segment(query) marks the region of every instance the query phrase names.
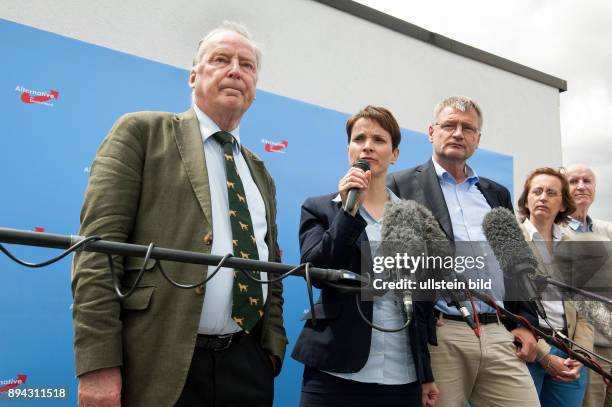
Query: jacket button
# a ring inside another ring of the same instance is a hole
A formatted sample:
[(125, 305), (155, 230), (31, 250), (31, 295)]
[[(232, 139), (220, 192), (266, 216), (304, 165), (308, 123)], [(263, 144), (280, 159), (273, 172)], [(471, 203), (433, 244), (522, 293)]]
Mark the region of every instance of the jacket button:
[(197, 295), (203, 295), (203, 294), (205, 290), (203, 285), (196, 286), (194, 290)]
[(212, 233), (210, 232), (204, 236), (203, 241), (205, 245), (210, 246), (212, 243)]

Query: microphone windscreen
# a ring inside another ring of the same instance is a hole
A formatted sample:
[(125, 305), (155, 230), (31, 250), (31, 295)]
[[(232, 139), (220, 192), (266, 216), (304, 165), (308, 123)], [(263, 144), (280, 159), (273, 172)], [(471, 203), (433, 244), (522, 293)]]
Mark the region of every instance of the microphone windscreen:
[(446, 235), (443, 231), (439, 223), (428, 208), (417, 203), (417, 209), (421, 217), (424, 237), (429, 249), (430, 254), (441, 257), (454, 256), (454, 248), (452, 242), (449, 241)]
[[(452, 280), (456, 276), (452, 269), (441, 268), (442, 262), (434, 260), (430, 263), (427, 259), (453, 257), (454, 249), (431, 212), (426, 207), (412, 200), (401, 200), (394, 202), (388, 202), (385, 206), (384, 218), (382, 223), (381, 238), (383, 246), (383, 255), (388, 256), (393, 256), (397, 253), (406, 253), (411, 256), (420, 257), (421, 263), (417, 270), (407, 276), (412, 280), (425, 282), (429, 279), (443, 280)], [(443, 295), (443, 291), (438, 292), (426, 289), (413, 293), (417, 299), (425, 301), (435, 300), (437, 295)], [(455, 298), (460, 299), (455, 294)]]
[(482, 225), (484, 233), (504, 273), (513, 274), (516, 270), (516, 265), (528, 266), (533, 269), (537, 269), (538, 263), (525, 239), (518, 223), (513, 213), (505, 208), (500, 207), (492, 209), (484, 218)]
[(411, 241), (415, 242), (424, 240), (422, 223), (420, 220), (420, 214), (416, 201), (400, 200), (394, 202), (390, 201), (385, 204), (384, 213), (381, 230), (381, 240), (384, 242), (406, 242)]

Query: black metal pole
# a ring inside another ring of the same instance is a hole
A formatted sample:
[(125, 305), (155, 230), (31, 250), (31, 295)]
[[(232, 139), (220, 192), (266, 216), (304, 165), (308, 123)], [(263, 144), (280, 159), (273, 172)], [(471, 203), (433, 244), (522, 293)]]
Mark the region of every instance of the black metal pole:
[(556, 286), (590, 298), (604, 303), (607, 305), (612, 306), (612, 299), (592, 292), (575, 287), (571, 286), (559, 281), (553, 279), (549, 277), (544, 277), (544, 279), (547, 284), (551, 284)]
[[(62, 249), (66, 249), (85, 239), (85, 237), (73, 235), (70, 236), (5, 228), (0, 228), (0, 242), (13, 244)], [(214, 255), (182, 250), (155, 247), (152, 251), (150, 258), (159, 260), (215, 266), (220, 262), (223, 256)], [(145, 257), (148, 246), (102, 240), (89, 242), (79, 250), (131, 257)], [(314, 267), (308, 267), (311, 279), (335, 282), (357, 287), (368, 282), (360, 275), (347, 270), (326, 269)], [(232, 257), (224, 261), (224, 267), (237, 269), (254, 270), (276, 274), (283, 274), (295, 268), (296, 266), (270, 262)], [(293, 275), (304, 276), (304, 270), (299, 270)]]
[[(604, 371), (603, 369), (598, 369), (592, 362), (576, 352), (572, 352), (572, 359), (579, 361), (581, 363), (588, 368), (601, 375), (609, 380), (612, 380), (612, 373)], [(532, 326), (533, 330), (550, 345), (557, 347), (558, 344), (552, 336), (548, 335), (536, 326)], [(497, 307), (504, 315), (518, 324), (523, 324), (522, 320), (509, 311), (502, 307)], [(487, 295), (477, 291), (470, 290), (470, 293), (482, 301), (490, 305), (490, 297)]]

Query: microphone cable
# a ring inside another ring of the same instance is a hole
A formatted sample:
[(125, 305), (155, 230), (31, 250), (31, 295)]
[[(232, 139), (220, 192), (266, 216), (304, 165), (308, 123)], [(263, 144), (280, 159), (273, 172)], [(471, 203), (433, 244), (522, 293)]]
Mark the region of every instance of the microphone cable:
[(71, 253), (76, 251), (80, 249), (84, 246), (93, 241), (98, 241), (102, 238), (95, 236), (91, 236), (82, 240), (71, 246), (59, 255), (48, 260), (37, 263), (30, 262), (22, 260), (16, 257), (1, 244), (0, 245), (0, 251), (4, 253), (8, 257), (15, 262), (23, 266), (31, 268), (38, 268), (45, 267), (54, 263), (62, 259)]
[(411, 319), (407, 314), (405, 324), (398, 328), (387, 328), (376, 325), (371, 321), (369, 321), (363, 312), (360, 303), (359, 293), (355, 293), (354, 298), (355, 296), (355, 303), (360, 316), (367, 325), (376, 330), (387, 333), (394, 333), (399, 332), (405, 329), (409, 326)]
[[(39, 268), (48, 266), (61, 260), (73, 252), (80, 250), (90, 242), (103, 240), (97, 236), (90, 236), (82, 240), (71, 246), (58, 255), (42, 262), (31, 262), (20, 259), (13, 254), (0, 243), (0, 251), (13, 261), (23, 266), (31, 268)], [(268, 284), (278, 282), (303, 269), (307, 287), (309, 304), (311, 312), (313, 326), (316, 326), (316, 314), (314, 306), (312, 282), (310, 275), (310, 263), (303, 263), (286, 272), (281, 274), (279, 277), (265, 280), (256, 278), (251, 275), (244, 269), (237, 269), (236, 271), (241, 272), (248, 278), (256, 282), (263, 284)], [(109, 266), (114, 290), (118, 298), (124, 299), (132, 295), (142, 279), (155, 244), (151, 242), (148, 246), (142, 265), (133, 284), (126, 292), (122, 292), (112, 256), (111, 254), (107, 254), (107, 259)], [(163, 277), (173, 286), (182, 289), (191, 289), (199, 286), (204, 285), (214, 277), (229, 258), (234, 257), (233, 254), (227, 253), (219, 262), (216, 266), (215, 270), (201, 282), (190, 284), (182, 284), (175, 281), (167, 274), (163, 268), (160, 260), (155, 260), (155, 263), (151, 270), (159, 269)], [(334, 284), (337, 286), (343, 286), (340, 284)], [(350, 289), (355, 287), (345, 287)]]
[[(369, 326), (373, 329), (383, 332), (388, 333), (394, 333), (399, 332), (406, 329), (409, 325), (410, 321), (410, 316), (407, 315), (406, 321), (401, 327), (397, 328), (387, 328), (379, 326), (375, 324), (366, 317), (362, 310), (361, 305), (360, 297), (359, 292), (363, 289), (360, 287), (349, 287), (327, 281), (322, 282), (326, 285), (339, 290), (351, 292), (354, 292), (355, 304), (357, 308), (359, 314), (362, 320)], [(366, 274), (368, 281), (366, 287), (370, 285), (371, 282), (369, 274)]]
[[(610, 378), (611, 373), (606, 372), (601, 365), (594, 360), (592, 356), (604, 361), (609, 362), (606, 358), (590, 351), (577, 344), (565, 335), (551, 327), (553, 335), (545, 335), (553, 341), (555, 346), (564, 351), (570, 358), (575, 359), (571, 356), (578, 354), (592, 366), (586, 366), (601, 376), (604, 382), (608, 387), (612, 387), (612, 381)], [(487, 293), (482, 293), (482, 300), (490, 306), (495, 308), (500, 320), (505, 318), (506, 315), (511, 315), (515, 318), (520, 321), (522, 325), (530, 331), (536, 340), (540, 338), (545, 339), (542, 335), (538, 335), (531, 323), (524, 317), (520, 315), (514, 314), (505, 309), (502, 310), (494, 300)], [(580, 348), (580, 350), (572, 350), (569, 345), (574, 345)]]

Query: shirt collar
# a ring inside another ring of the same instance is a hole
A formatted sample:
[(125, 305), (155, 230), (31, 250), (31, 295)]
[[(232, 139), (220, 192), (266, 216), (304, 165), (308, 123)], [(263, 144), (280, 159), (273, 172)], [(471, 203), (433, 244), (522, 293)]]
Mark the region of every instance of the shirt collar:
[[(451, 181), (456, 184), (456, 181), (452, 175), (439, 164), (435, 160), (432, 156), (432, 160), (434, 168), (438, 177), (439, 181)], [(466, 163), (465, 166), (465, 173), (467, 177), (464, 182), (468, 182), (472, 185), (476, 184), (479, 180), (479, 178), (475, 171)]]
[[(389, 195), (390, 200), (391, 202), (395, 202), (400, 201), (400, 198), (395, 195), (389, 188), (386, 188), (386, 190)], [(341, 202), (341, 197), (339, 193), (331, 200), (334, 202)]]
[[(542, 241), (543, 239), (542, 235), (538, 231), (534, 225), (532, 224), (528, 218), (526, 218), (523, 223), (527, 231), (529, 236), (532, 241), (538, 240)], [(564, 233), (562, 229), (559, 225), (555, 223), (553, 227), (552, 233), (553, 241), (559, 241), (563, 239)]]
[(568, 226), (574, 231), (581, 232), (592, 232), (592, 227), (593, 225), (592, 220), (589, 215), (587, 215), (586, 220), (586, 229), (584, 224), (580, 221), (570, 216), (567, 222)]
[[(215, 133), (221, 131), (217, 124), (205, 113), (196, 105), (194, 103), (192, 106), (194, 110), (199, 123), (200, 132), (204, 143)], [(228, 132), (233, 136), (235, 140), (234, 149), (240, 149), (240, 145), (239, 126), (232, 130)]]

